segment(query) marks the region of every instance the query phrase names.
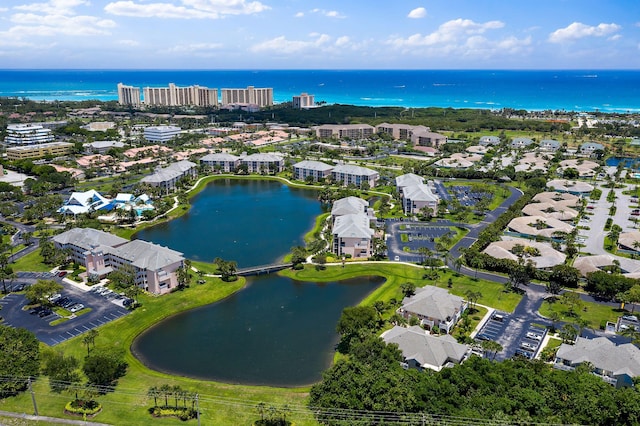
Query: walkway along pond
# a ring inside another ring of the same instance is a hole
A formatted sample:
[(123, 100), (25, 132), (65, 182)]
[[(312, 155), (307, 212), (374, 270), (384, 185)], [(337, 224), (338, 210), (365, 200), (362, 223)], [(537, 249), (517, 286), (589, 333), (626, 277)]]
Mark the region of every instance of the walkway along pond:
[[(132, 345), (132, 352), (148, 367), (172, 374), (232, 383), (279, 386), (304, 386), (320, 380), (322, 372), (330, 366), (338, 338), (335, 328), (343, 308), (357, 304), (385, 280), (379, 277), (364, 277), (338, 282), (323, 283), (301, 282), (273, 274), (250, 278), (244, 289), (217, 303), (179, 314), (161, 322), (140, 335)], [(316, 191), (289, 187), (279, 182), (264, 180), (221, 179), (210, 182), (204, 190), (191, 200), (192, 206), (187, 214), (175, 220), (142, 230), (136, 237), (164, 245), (184, 253), (186, 257), (196, 260), (211, 261), (216, 257), (237, 261), (240, 268), (275, 263), (294, 246), (303, 244), (303, 235), (313, 227), (316, 217), (323, 212)]]

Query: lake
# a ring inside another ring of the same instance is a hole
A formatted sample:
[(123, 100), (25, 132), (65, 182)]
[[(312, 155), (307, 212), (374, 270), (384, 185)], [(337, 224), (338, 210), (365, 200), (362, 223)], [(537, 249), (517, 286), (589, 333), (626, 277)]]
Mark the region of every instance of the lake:
[(313, 228), (317, 216), (323, 213), (323, 207), (317, 199), (317, 190), (293, 188), (276, 181), (245, 179), (219, 179), (211, 182), (190, 201), (192, 205), (188, 213), (176, 219), (140, 231), (134, 237), (162, 245), (183, 253), (188, 259), (210, 262), (216, 257), (236, 261), (239, 267), (264, 265), (276, 262), (289, 252), (292, 246), (304, 245), (303, 235)]
[[(153, 369), (177, 375), (234, 383), (279, 386), (304, 386), (320, 380), (322, 372), (330, 366), (338, 336), (335, 329), (343, 308), (356, 305), (385, 280), (378, 277), (365, 277), (339, 282), (319, 283), (301, 282), (273, 274), (249, 279), (245, 288), (220, 302), (182, 313), (163, 321), (141, 334), (132, 344), (132, 351), (144, 364)], [(210, 182), (206, 188), (191, 200), (192, 206), (189, 212), (180, 218), (140, 231), (136, 237), (182, 251), (189, 259), (210, 261), (217, 257), (236, 261), (242, 267), (273, 263), (289, 252), (292, 246), (304, 244), (302, 236), (313, 227), (316, 217), (324, 211), (315, 191), (289, 187), (276, 181), (262, 180), (222, 179)]]

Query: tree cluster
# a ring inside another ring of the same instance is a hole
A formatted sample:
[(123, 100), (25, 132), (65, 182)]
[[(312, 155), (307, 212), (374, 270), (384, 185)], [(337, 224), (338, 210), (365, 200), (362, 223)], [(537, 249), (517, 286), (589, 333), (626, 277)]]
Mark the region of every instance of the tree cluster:
[(15, 395), (20, 392), (26, 390), (28, 383), (27, 377), (38, 377), (40, 368), (40, 354), (39, 343), (34, 334), (22, 328), (13, 328), (8, 326), (0, 325), (0, 398), (3, 398)]

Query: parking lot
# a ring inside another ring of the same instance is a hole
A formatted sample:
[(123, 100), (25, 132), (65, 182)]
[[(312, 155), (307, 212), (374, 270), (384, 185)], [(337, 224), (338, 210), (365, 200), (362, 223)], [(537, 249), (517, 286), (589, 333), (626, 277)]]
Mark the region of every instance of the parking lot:
[[(54, 321), (61, 318), (55, 313), (44, 310), (22, 310), (28, 302), (22, 293), (10, 293), (0, 300), (1, 309), (0, 314), (4, 319), (4, 324), (9, 326), (26, 328), (34, 333), (39, 340), (48, 345), (52, 346), (126, 315), (129, 311), (121, 305), (124, 298), (114, 293), (103, 296), (93, 292), (86, 292), (71, 285), (63, 282), (64, 289), (60, 294), (58, 301), (66, 299), (67, 309), (73, 309), (79, 304), (83, 305), (78, 312), (85, 308), (90, 308), (90, 311), (56, 325), (50, 325)], [(38, 279), (46, 278), (50, 279), (55, 275), (46, 273), (21, 273), (17, 281), (10, 286), (15, 290), (19, 290), (33, 283)]]
[(435, 252), (436, 239), (448, 233), (455, 235), (455, 232), (448, 226), (438, 225), (437, 221), (430, 224), (412, 221), (407, 221), (387, 220), (387, 226), (388, 236), (387, 245), (389, 258), (393, 260), (411, 262), (421, 262), (425, 256), (417, 251), (422, 247), (426, 247)]
[(518, 355), (531, 359), (535, 358), (538, 354), (541, 348), (541, 344), (545, 337), (547, 332), (547, 328), (530, 323), (523, 326), (521, 321), (504, 312), (495, 311), (475, 337), (477, 341), (490, 340), (500, 343), (503, 347), (503, 351), (497, 355), (499, 359), (503, 359)]

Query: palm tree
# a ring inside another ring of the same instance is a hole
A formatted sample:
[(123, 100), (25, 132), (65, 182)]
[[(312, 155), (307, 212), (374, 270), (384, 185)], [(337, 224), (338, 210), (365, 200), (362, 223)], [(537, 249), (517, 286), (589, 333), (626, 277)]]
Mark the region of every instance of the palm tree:
[(502, 345), (501, 345), (497, 342), (490, 340), (484, 340), (481, 344), (481, 346), (486, 356), (487, 355), (492, 355), (491, 360), (493, 361), (497, 355), (497, 353), (502, 351), (503, 349)]
[(163, 384), (159, 389), (159, 391), (161, 394), (165, 399), (165, 407), (168, 407), (168, 398), (172, 391), (172, 387), (171, 386), (167, 384)]
[(161, 394), (160, 390), (155, 386), (148, 388), (147, 396), (150, 397), (152, 397), (154, 400), (154, 406), (157, 406), (157, 398), (162, 395)]

